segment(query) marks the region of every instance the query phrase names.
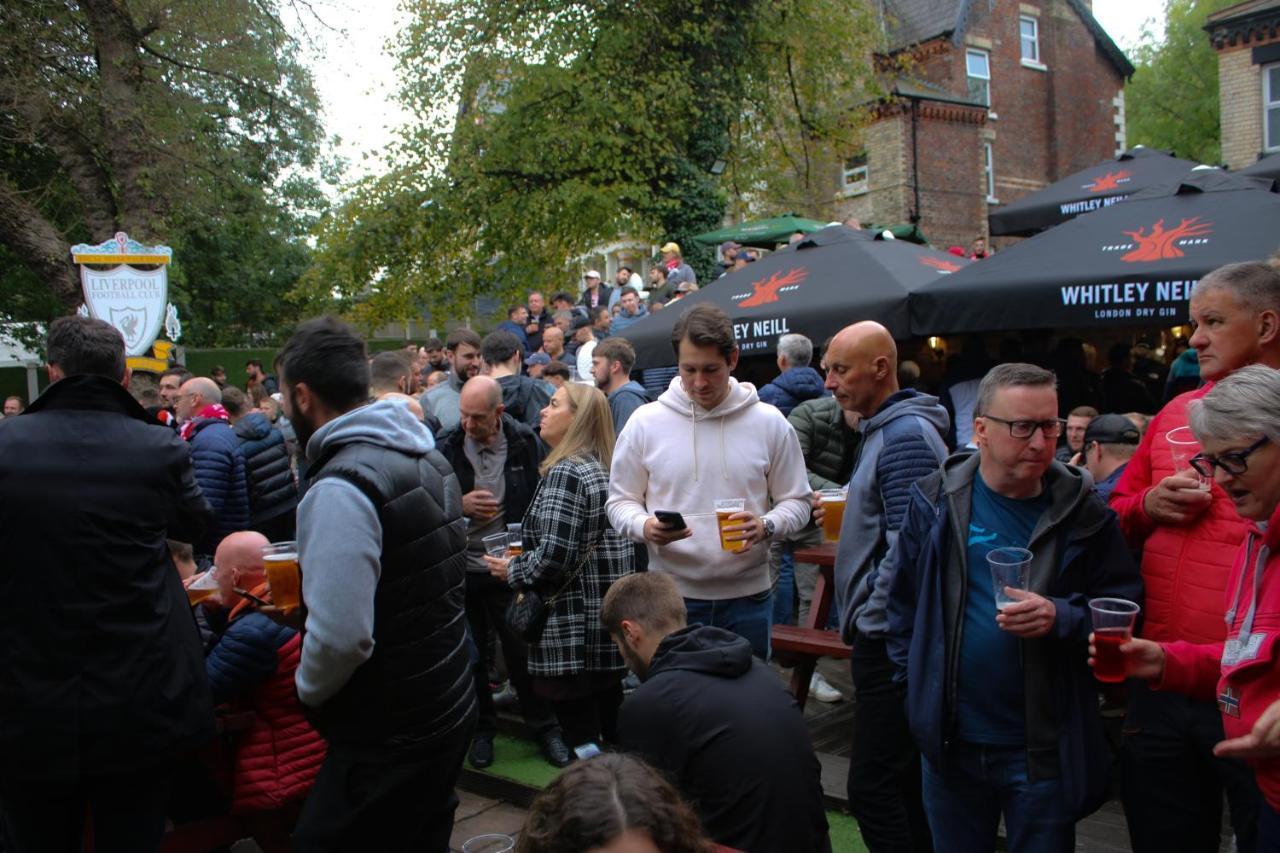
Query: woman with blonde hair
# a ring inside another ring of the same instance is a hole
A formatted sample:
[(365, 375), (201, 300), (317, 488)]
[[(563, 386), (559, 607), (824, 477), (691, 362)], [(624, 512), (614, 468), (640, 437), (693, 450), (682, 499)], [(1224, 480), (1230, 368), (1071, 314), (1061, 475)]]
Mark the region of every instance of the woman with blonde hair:
[(492, 574), (519, 591), (532, 589), (541, 597), (548, 615), (542, 635), (528, 644), (528, 666), (535, 691), (553, 703), (567, 742), (572, 746), (614, 740), (625, 664), (599, 620), (602, 600), (612, 582), (634, 570), (634, 548), (609, 527), (605, 509), (614, 442), (612, 418), (605, 396), (594, 386), (566, 382), (541, 412), (540, 434), (551, 449), (540, 469), (543, 477), (523, 519), (522, 553), (510, 558), (485, 557)]

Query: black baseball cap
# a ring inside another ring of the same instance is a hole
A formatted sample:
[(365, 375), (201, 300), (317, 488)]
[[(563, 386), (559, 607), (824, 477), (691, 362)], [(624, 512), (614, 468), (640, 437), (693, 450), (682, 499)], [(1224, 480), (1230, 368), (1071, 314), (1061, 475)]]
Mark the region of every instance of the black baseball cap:
[(1140, 442), (1141, 434), (1137, 426), (1126, 416), (1119, 414), (1103, 414), (1095, 417), (1090, 421), (1086, 429), (1084, 439), (1085, 443), (1096, 442), (1107, 444), (1131, 444), (1136, 445)]

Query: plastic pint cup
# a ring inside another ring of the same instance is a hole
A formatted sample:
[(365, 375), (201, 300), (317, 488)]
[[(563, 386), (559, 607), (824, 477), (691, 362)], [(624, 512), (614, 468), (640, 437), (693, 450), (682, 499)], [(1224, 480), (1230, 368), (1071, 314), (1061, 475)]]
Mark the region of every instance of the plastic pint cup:
[(846, 504), (846, 492), (842, 489), (824, 489), (819, 492), (824, 515), (822, 525), (824, 542), (838, 542)]
[(992, 574), (993, 587), (996, 609), (1001, 611), (1019, 600), (1006, 594), (1006, 587), (1025, 591), (1028, 587), (1030, 563), (1033, 555), (1028, 549), (1014, 547), (993, 548), (986, 557)]
[(283, 610), (297, 609), (301, 603), (300, 567), (296, 542), (289, 541), (267, 545), (262, 548), (264, 569), (272, 597), (272, 603)]
[[(725, 527), (736, 523), (729, 520), (731, 515), (745, 511), (745, 499), (741, 498), (721, 499), (715, 501), (715, 508), (721, 546), (723, 550), (736, 553), (745, 550), (748, 543), (744, 540), (732, 540), (726, 539)], [(735, 534), (740, 534), (740, 531), (734, 531)]]
[(1094, 673), (1097, 680), (1108, 683), (1122, 683), (1127, 675), (1127, 662), (1119, 647), (1132, 639), (1132, 632), (1140, 607), (1135, 603), (1121, 598), (1100, 598), (1089, 601), (1094, 633)]

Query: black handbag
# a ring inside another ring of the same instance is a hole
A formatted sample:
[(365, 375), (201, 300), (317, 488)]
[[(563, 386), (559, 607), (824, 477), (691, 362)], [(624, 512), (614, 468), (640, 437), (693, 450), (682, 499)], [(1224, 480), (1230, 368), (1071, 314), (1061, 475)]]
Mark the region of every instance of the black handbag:
[(517, 590), (506, 608), (505, 618), (512, 631), (530, 644), (536, 644), (540, 639), (545, 629), (550, 612), (555, 602), (569, 587), (579, 575), (604, 534), (603, 529), (601, 534), (585, 551), (574, 570), (556, 593), (544, 601), (541, 595), (531, 586)]

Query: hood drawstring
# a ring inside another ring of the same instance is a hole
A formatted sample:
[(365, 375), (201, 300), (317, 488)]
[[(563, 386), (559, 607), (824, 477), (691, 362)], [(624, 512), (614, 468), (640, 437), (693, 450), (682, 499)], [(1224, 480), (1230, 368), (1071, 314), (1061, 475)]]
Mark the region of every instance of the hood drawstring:
[(698, 483), (699, 479), (698, 446), (696, 408), (696, 403), (691, 397), (689, 398), (691, 415), (693, 436), (693, 451), (694, 481)]
[(727, 463), (725, 455), (725, 449), (724, 426), (726, 418), (722, 416), (719, 420), (720, 428), (720, 455), (722, 466), (722, 479), (727, 481), (729, 478), (727, 467)]

